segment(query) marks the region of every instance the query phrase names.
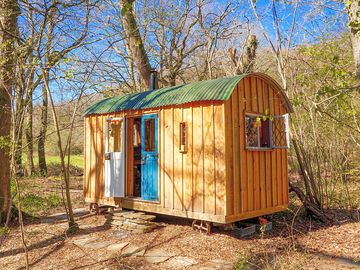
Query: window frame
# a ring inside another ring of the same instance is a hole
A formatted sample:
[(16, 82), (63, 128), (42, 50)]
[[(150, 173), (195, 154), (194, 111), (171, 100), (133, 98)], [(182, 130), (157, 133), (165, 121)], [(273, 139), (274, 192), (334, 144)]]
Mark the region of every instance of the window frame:
[(186, 153), (187, 151), (187, 126), (186, 122), (183, 121), (179, 123), (179, 152), (182, 153)]
[[(254, 117), (260, 117), (261, 119), (265, 116), (268, 117), (270, 116), (265, 115), (260, 113), (248, 112), (245, 111), (244, 118), (244, 128), (245, 144), (245, 148), (246, 150), (259, 151), (270, 151), (274, 149), (272, 143), (272, 122), (269, 118), (269, 141), (270, 146), (266, 147), (256, 146), (247, 146), (247, 142), (246, 125), (246, 118), (247, 116)], [(258, 144), (260, 144), (260, 127), (257, 127), (258, 131), (257, 133), (258, 139)]]
[[(110, 117), (105, 119), (106, 123), (105, 130), (105, 154), (112, 153), (120, 153), (124, 150), (123, 145), (124, 141), (123, 140), (123, 136), (122, 131), (123, 133), (124, 118), (120, 117)], [(111, 129), (110, 125), (113, 123), (117, 123), (118, 121), (120, 124), (120, 128), (121, 132), (120, 137), (120, 151), (118, 152), (110, 152), (110, 133)]]
[(272, 116), (274, 120), (275, 119), (284, 119), (284, 127), (285, 139), (286, 145), (282, 146), (280, 146), (274, 145), (273, 138), (273, 130), (271, 127), (271, 143), (272, 149), (289, 149), (290, 147), (290, 138), (289, 119), (289, 115), (290, 114), (286, 113), (281, 115), (276, 115)]

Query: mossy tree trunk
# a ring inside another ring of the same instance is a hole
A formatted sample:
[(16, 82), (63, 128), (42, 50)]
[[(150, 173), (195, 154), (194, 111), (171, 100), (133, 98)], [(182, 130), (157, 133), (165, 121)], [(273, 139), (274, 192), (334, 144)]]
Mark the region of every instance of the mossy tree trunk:
[(347, 0), (346, 3), (346, 7), (348, 15), (349, 20), (349, 24), (351, 36), (352, 46), (356, 71), (356, 75), (359, 83), (360, 81), (360, 5), (359, 0)]
[(10, 193), (10, 170), (9, 143), (11, 128), (11, 119), (12, 115), (11, 104), (11, 97), (13, 85), (14, 71), (14, 58), (17, 18), (19, 11), (17, 1), (11, 0), (2, 0), (0, 3), (0, 20), (1, 24), (0, 33), (0, 124), (0, 175), (0, 222), (4, 221), (10, 206), (10, 202), (11, 198)]
[(122, 19), (123, 23), (124, 29), (130, 50), (133, 62), (134, 62), (139, 76), (148, 89), (150, 85), (150, 78), (151, 68), (147, 53), (146, 53), (143, 40), (142, 40), (138, 26), (136, 20), (132, 5), (134, 4), (134, 0), (120, 0), (120, 4), (123, 10), (124, 10)]
[(44, 86), (42, 96), (41, 118), (41, 123), (40, 130), (38, 138), (38, 147), (39, 171), (40, 175), (45, 176), (47, 175), (47, 167), (45, 153), (45, 145), (47, 128), (48, 116), (48, 98), (46, 90)]

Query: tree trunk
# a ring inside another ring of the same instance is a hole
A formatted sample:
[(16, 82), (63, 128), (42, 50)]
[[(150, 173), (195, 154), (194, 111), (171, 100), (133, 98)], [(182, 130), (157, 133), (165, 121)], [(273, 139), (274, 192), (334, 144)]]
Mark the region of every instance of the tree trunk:
[(351, 39), (353, 52), (355, 65), (356, 71), (356, 76), (358, 81), (360, 82), (360, 33), (352, 30), (351, 33)]
[(35, 171), (33, 157), (33, 104), (31, 96), (28, 102), (27, 116), (25, 130), (26, 144), (27, 152), (26, 157), (27, 155), (26, 169), (26, 173), (29, 177), (30, 176), (35, 174)]
[(38, 139), (38, 149), (39, 169), (39, 174), (43, 176), (47, 175), (47, 169), (45, 153), (45, 145), (47, 128), (48, 104), (48, 98), (46, 88), (45, 90), (45, 86), (43, 89), (42, 98), (41, 120), (41, 125), (39, 134)]
[(14, 53), (15, 49), (14, 45), (16, 32), (17, 18), (19, 11), (17, 1), (11, 0), (2, 0), (0, 3), (0, 20), (1, 24), (0, 33), (0, 102), (0, 164), (1, 167), (0, 172), (0, 222), (4, 221), (5, 218), (10, 206), (11, 195), (10, 194), (10, 167), (9, 146), (8, 148), (11, 126), (11, 98), (14, 74)]
[[(19, 119), (20, 121), (15, 124), (20, 124), (15, 127), (17, 138), (18, 138), (15, 147), (15, 154), (14, 152), (15, 158), (15, 172), (17, 176), (23, 176), (22, 161), (22, 149), (23, 145), (22, 136), (22, 123), (21, 119)], [(22, 109), (21, 111), (21, 115), (18, 116), (21, 117), (22, 117)]]
[(137, 24), (132, 6), (134, 0), (120, 0), (120, 5), (121, 3), (122, 10), (125, 10), (125, 14), (122, 18), (124, 29), (129, 46), (131, 54), (140, 78), (141, 78), (147, 88), (149, 88), (150, 84), (150, 79), (151, 67), (149, 61), (148, 56), (145, 50), (144, 44), (139, 31)]
[(256, 35), (250, 35), (247, 41), (246, 50), (246, 59), (244, 65), (244, 72), (249, 73), (253, 72), (256, 55), (256, 51), (257, 49), (258, 43)]
[(356, 71), (356, 75), (359, 82), (360, 82), (360, 5), (359, 1), (355, 1), (355, 0), (352, 1), (348, 0), (347, 6), (347, 10), (349, 19), (349, 24), (351, 35), (351, 39), (353, 52)]

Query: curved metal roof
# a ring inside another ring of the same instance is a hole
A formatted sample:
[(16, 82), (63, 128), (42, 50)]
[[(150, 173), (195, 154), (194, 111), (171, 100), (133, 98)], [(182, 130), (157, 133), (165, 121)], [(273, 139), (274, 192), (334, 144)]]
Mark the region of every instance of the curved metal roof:
[[(135, 93), (123, 96), (108, 98), (100, 101), (87, 108), (83, 115), (101, 114), (117, 112), (127, 110), (133, 110), (153, 108), (174, 105), (179, 105), (199, 101), (225, 101), (229, 99), (238, 82), (250, 74), (243, 74), (232, 77), (222, 78), (212, 80), (195, 82), (187, 84), (181, 85), (150, 91)], [(258, 73), (252, 73), (255, 75), (268, 79), (275, 83), (282, 97), (285, 98), (287, 110), (291, 112), (292, 110), (290, 103), (279, 85), (272, 79), (266, 75)]]

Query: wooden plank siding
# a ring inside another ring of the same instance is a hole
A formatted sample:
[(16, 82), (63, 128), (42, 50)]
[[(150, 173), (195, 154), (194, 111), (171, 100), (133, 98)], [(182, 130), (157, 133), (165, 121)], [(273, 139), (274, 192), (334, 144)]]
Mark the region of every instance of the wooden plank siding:
[[(229, 100), (225, 102), (225, 109), (228, 121), (226, 121), (226, 150), (227, 158), (230, 162), (225, 164), (233, 168), (227, 168), (227, 185), (228, 187), (226, 196), (227, 200), (227, 211), (226, 222), (230, 222), (253, 217), (285, 209), (288, 203), (287, 154), (287, 149), (259, 150), (247, 150), (245, 146), (246, 142), (245, 131), (245, 113), (264, 114), (269, 113), (272, 115), (285, 113), (285, 106), (281, 103), (281, 98), (272, 85), (260, 77), (253, 76), (247, 77), (240, 81)], [(238, 119), (234, 118), (238, 115)]]
[[(287, 207), (288, 200), (287, 149), (261, 150), (246, 150), (245, 125), (245, 112), (264, 114), (268, 112), (272, 115), (285, 113), (286, 108), (274, 84), (261, 77), (251, 75), (244, 78), (237, 84), (230, 98), (226, 101), (205, 101), (154, 109), (126, 111), (118, 113), (86, 116), (84, 123), (84, 156), (84, 195), (87, 202), (111, 205), (132, 209), (222, 223), (227, 223), (280, 211)], [(133, 117), (153, 113), (158, 114), (159, 120), (158, 138), (159, 142), (159, 198), (157, 202), (143, 201), (139, 198), (133, 198), (133, 171), (134, 165), (131, 158), (126, 158), (126, 198), (104, 198), (104, 165), (106, 117), (126, 117), (126, 153), (129, 157), (133, 155)], [(186, 148), (184, 152), (180, 151), (180, 122), (186, 123)]]
[[(154, 110), (120, 113), (104, 115), (88, 116), (85, 121), (85, 128), (88, 135), (85, 141), (85, 153), (91, 152), (85, 156), (86, 168), (92, 168), (85, 173), (84, 189), (86, 201), (120, 206), (143, 210), (150, 209), (154, 213), (171, 214), (187, 217), (195, 217), (210, 221), (225, 222), (226, 201), (225, 128), (225, 114), (223, 102), (214, 101)], [(104, 198), (104, 168), (105, 122), (107, 117), (127, 117), (127, 140), (126, 149), (128, 156), (132, 155), (133, 133), (132, 127), (133, 117), (147, 113), (158, 113), (159, 121), (159, 202), (150, 202), (142, 201), (137, 198), (130, 198), (133, 194), (133, 166), (131, 158), (127, 158), (126, 189), (127, 198)], [(180, 122), (186, 122), (186, 152), (180, 152)]]

